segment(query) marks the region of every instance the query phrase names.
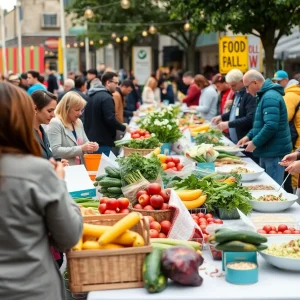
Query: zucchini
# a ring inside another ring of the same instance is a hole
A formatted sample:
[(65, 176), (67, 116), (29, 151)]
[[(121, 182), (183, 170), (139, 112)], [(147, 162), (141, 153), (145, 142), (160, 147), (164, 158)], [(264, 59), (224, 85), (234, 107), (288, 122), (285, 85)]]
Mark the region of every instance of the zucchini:
[(256, 245), (251, 244), (242, 242), (240, 241), (228, 241), (230, 242), (220, 243), (222, 244), (218, 244), (214, 247), (218, 250), (235, 252), (253, 252), (258, 251), (258, 247), (257, 249)]
[(267, 249), (269, 247), (267, 245), (263, 244), (256, 246), (257, 247), (257, 251), (262, 251)]
[(114, 194), (107, 192), (105, 192), (105, 196), (109, 198), (113, 198), (117, 199), (123, 196), (122, 194)]
[(107, 167), (106, 166), (105, 171), (109, 177), (121, 179), (121, 177), (119, 169), (111, 167)]
[(154, 243), (165, 244), (173, 246), (185, 246), (190, 248), (194, 250), (200, 250), (202, 246), (201, 245), (200, 243), (193, 241), (186, 241), (173, 239), (167, 238), (162, 239), (160, 238), (152, 238), (150, 239), (151, 243)]
[(149, 254), (146, 257), (143, 264), (143, 274), (144, 286), (150, 294), (151, 293), (155, 293), (163, 291), (166, 288), (167, 284), (167, 278), (162, 274), (161, 269), (161, 260), (162, 252), (164, 251), (154, 248), (154, 250)]
[(107, 189), (108, 193), (117, 194), (121, 194), (122, 192), (121, 188), (119, 187), (108, 187)]
[(222, 243), (230, 241), (239, 241), (247, 243), (259, 245), (259, 244), (267, 242), (267, 238), (255, 232), (248, 231), (244, 230), (235, 231), (225, 230), (219, 230), (215, 235), (215, 241), (218, 243)]
[(97, 179), (94, 180), (99, 181), (101, 180), (108, 175), (104, 174), (102, 175), (101, 175), (95, 178)]
[(97, 187), (99, 183), (100, 182), (96, 181), (92, 184), (96, 187)]
[(100, 185), (104, 187), (121, 187), (122, 185), (122, 183), (120, 179), (108, 177), (103, 178), (100, 182)]

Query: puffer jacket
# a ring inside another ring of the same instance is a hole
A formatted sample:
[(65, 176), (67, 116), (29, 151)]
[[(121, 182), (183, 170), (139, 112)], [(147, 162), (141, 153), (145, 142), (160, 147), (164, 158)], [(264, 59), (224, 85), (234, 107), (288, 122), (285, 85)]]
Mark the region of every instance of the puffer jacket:
[[(300, 85), (298, 84), (293, 84), (285, 88), (285, 96), (283, 97), (285, 102), (288, 114), (288, 119), (289, 123), (294, 117), (294, 123), (298, 134), (298, 138), (295, 145), (295, 149), (292, 150), (299, 149), (300, 145), (300, 110), (296, 111), (296, 107), (299, 105), (300, 101)], [(298, 175), (293, 175), (292, 181), (292, 185), (294, 188), (297, 187), (298, 179)]]
[(257, 92), (258, 99), (258, 103), (254, 119), (253, 129), (247, 135), (256, 147), (254, 152), (254, 156), (259, 157), (271, 158), (274, 157), (282, 157), (291, 152), (292, 146), (291, 137), (288, 122), (288, 118), (286, 106), (283, 98), (284, 92), (283, 88), (279, 84), (275, 84), (268, 78), (264, 83), (260, 91)]

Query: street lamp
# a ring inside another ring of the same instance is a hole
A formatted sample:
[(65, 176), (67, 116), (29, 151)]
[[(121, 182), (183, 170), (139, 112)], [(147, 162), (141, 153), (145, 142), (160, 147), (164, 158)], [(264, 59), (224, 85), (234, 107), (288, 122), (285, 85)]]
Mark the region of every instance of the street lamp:
[(146, 37), (148, 35), (147, 31), (143, 31), (142, 34), (143, 37)]
[(83, 47), (84, 46), (84, 42), (80, 42), (80, 47)]
[(128, 41), (128, 37), (126, 36), (124, 36), (123, 39), (124, 42), (127, 42)]
[(90, 42), (91, 47), (93, 44), (94, 46), (94, 41), (92, 39)]
[(131, 5), (130, 2), (130, 0), (121, 0), (121, 7), (124, 9), (129, 9)]
[(61, 31), (61, 43), (62, 51), (63, 69), (63, 80), (66, 80), (67, 76), (67, 63), (66, 46), (66, 42), (65, 23), (65, 19), (64, 4), (64, 0), (60, 0), (60, 9), (61, 25), (60, 23)]
[(184, 29), (185, 31), (189, 31), (190, 29), (190, 25), (188, 21), (184, 24)]
[(156, 27), (152, 25), (151, 25), (149, 29), (149, 31), (151, 34), (155, 34), (157, 31)]
[(85, 18), (89, 19), (93, 17), (94, 15), (94, 14), (90, 7), (87, 7), (87, 8), (84, 13)]
[(103, 44), (103, 40), (99, 40), (99, 44), (102, 45)]
[(116, 33), (112, 33), (111, 36), (113, 39), (117, 37)]
[(122, 42), (121, 41), (121, 40), (118, 36), (116, 39), (117, 44), (118, 43)]

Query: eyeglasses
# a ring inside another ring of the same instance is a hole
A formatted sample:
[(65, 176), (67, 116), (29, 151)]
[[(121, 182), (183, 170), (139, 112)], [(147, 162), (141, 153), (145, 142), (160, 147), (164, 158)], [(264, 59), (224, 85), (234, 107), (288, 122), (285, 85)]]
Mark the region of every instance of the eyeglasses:
[(109, 80), (109, 82), (115, 83), (117, 85), (120, 83), (112, 80)]
[(246, 86), (245, 87), (247, 90), (254, 81), (255, 83), (255, 80), (252, 81)]

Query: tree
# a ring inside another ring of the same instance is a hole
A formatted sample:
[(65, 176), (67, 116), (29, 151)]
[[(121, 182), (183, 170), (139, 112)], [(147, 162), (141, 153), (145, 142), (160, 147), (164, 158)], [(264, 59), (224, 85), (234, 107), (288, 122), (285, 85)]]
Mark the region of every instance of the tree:
[(204, 14), (209, 18), (208, 26), (210, 30), (221, 31), (228, 29), (236, 34), (240, 33), (245, 34), (253, 34), (260, 37), (265, 51), (265, 57), (266, 77), (272, 77), (274, 70), (274, 51), (279, 39), (284, 35), (290, 34), (293, 26), (300, 24), (300, 0), (262, 0), (258, 1), (248, 0), (230, 0), (226, 1), (222, 0), (189, 0), (189, 11), (194, 10), (193, 16), (196, 18)]
[[(83, 24), (84, 20), (83, 16), (86, 8), (91, 7), (94, 14), (93, 18), (88, 19), (88, 34), (91, 39), (104, 39), (104, 45), (115, 40), (112, 40), (111, 35), (114, 31), (118, 37), (127, 37), (129, 41), (119, 46), (128, 54), (130, 49), (136, 42), (143, 40), (141, 35), (142, 31), (149, 29), (145, 24), (155, 24), (159, 33), (169, 36), (176, 41), (186, 54), (186, 65), (189, 70), (196, 71), (196, 58), (195, 54), (197, 37), (207, 26), (207, 20), (204, 18), (193, 18), (192, 13), (193, 13), (188, 4), (184, 4), (182, 0), (131, 0), (131, 6), (127, 9), (123, 9), (120, 5), (108, 0), (74, 0), (71, 5), (66, 9), (67, 13), (72, 14), (77, 23), (79, 19)], [(184, 23), (189, 19), (190, 28), (189, 32), (184, 30)]]

